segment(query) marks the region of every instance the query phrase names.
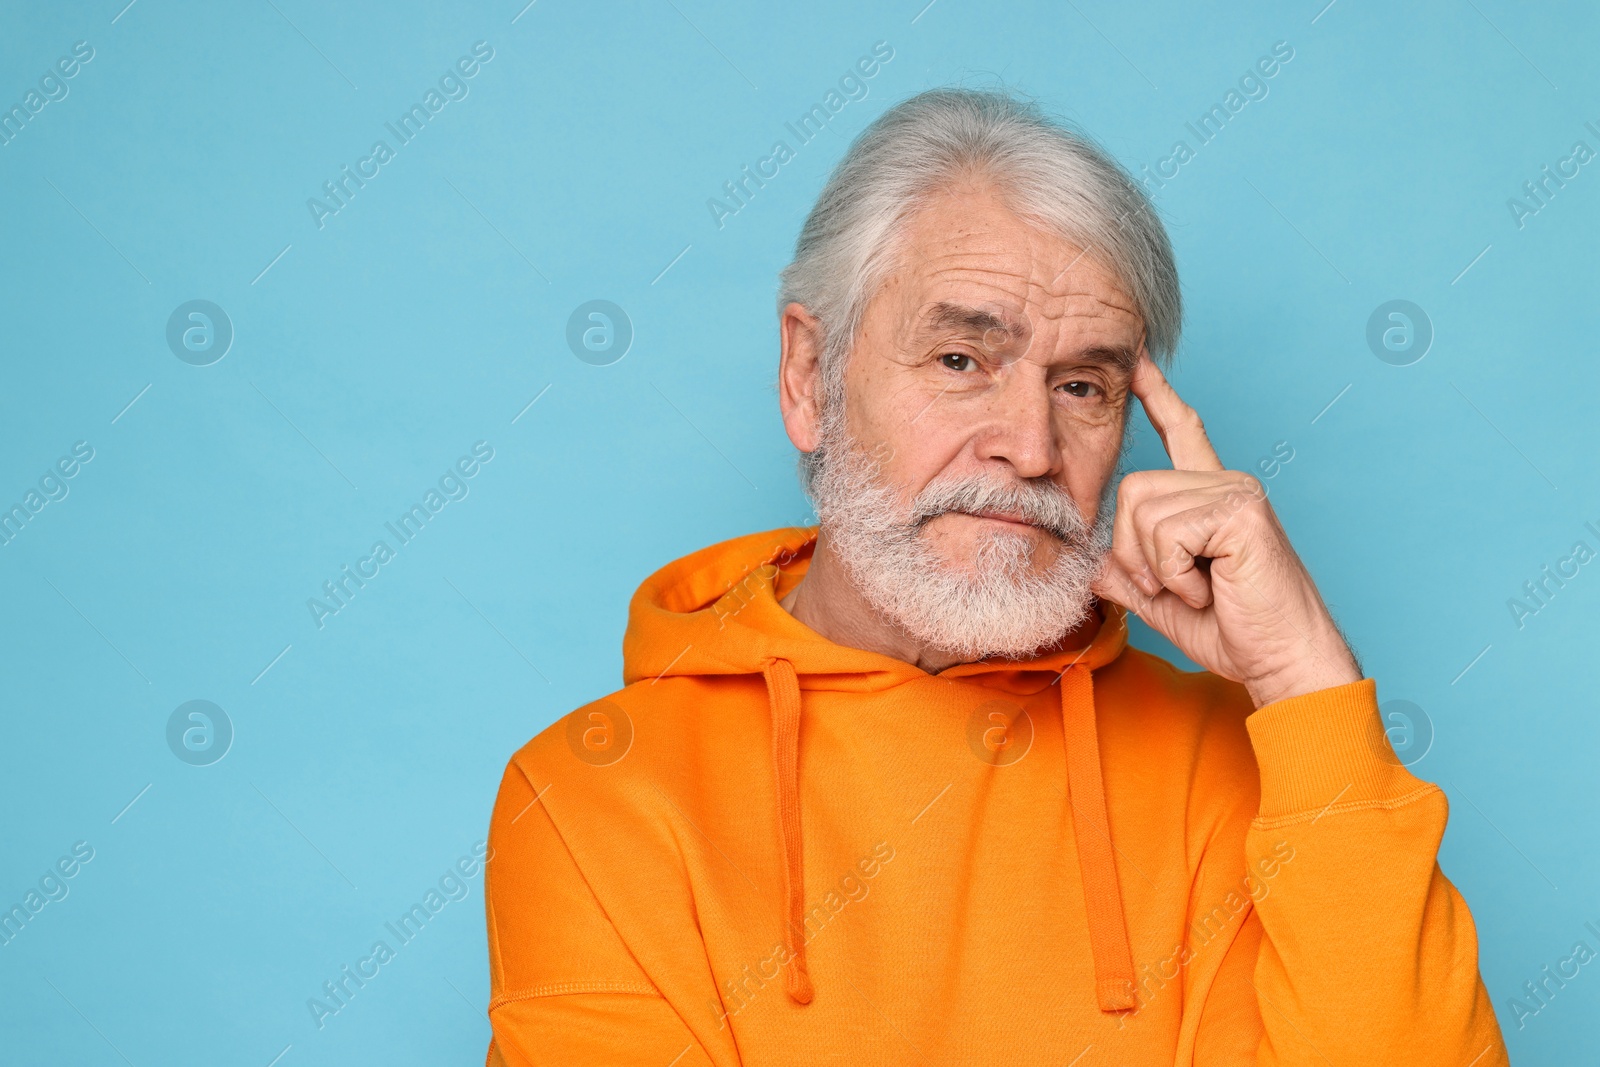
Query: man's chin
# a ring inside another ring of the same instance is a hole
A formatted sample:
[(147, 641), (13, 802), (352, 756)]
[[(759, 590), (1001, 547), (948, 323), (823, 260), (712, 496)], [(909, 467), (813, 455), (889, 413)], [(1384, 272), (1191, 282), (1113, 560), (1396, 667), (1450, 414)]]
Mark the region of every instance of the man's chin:
[(1009, 660), (1023, 662), (1047, 656), (1073, 643), (1073, 635), (1082, 627), (1075, 624), (1055, 636), (1014, 637), (1004, 642), (976, 639), (954, 647), (938, 642), (930, 642), (930, 646), (945, 654), (967, 662), (982, 660)]
[(977, 520), (989, 528), (978, 538), (929, 538), (929, 557), (944, 575), (972, 583), (1001, 571), (1015, 584), (1030, 581), (1044, 581), (1062, 548), (1061, 542), (1052, 534), (1037, 527), (995, 521)]
[(1027, 576), (999, 579), (991, 572), (976, 580), (956, 570), (938, 573), (912, 597), (902, 599), (891, 616), (905, 630), (936, 649), (969, 661), (982, 658), (1028, 660), (1063, 647), (1093, 614), (1093, 599), (1086, 588), (1062, 589), (1041, 577)]
[(999, 584), (1022, 596), (1046, 584), (1049, 565), (1036, 562), (1030, 565), (1014, 563), (1001, 571), (991, 563), (987, 564), (971, 558), (960, 558), (952, 560), (940, 559), (936, 565), (939, 575), (950, 581), (971, 589), (986, 588), (992, 590)]

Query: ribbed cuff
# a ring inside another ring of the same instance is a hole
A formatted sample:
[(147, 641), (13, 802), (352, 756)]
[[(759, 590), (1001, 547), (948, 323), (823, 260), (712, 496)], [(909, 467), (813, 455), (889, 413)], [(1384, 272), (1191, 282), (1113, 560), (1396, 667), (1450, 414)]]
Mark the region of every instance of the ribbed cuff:
[(1324, 810), (1335, 804), (1390, 799), (1415, 791), (1422, 783), (1397, 760), (1386, 739), (1378, 709), (1375, 680), (1366, 679), (1267, 704), (1245, 719), (1260, 773), (1261, 792), (1259, 818), (1268, 819)]

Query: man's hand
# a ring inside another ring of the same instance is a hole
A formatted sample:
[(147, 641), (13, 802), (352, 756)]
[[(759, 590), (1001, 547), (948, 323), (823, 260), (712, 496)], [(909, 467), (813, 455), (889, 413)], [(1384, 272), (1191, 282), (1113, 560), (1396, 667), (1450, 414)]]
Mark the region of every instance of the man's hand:
[(1270, 505), (1260, 482), (1246, 473), (1224, 470), (1197, 414), (1176, 393), (1146, 353), (1142, 354), (1131, 385), (1163, 443), (1175, 469), (1130, 473), (1120, 482), (1112, 550), (1094, 592), (1134, 612), (1204, 668), (1245, 685), (1256, 706), (1361, 679), (1361, 671)]

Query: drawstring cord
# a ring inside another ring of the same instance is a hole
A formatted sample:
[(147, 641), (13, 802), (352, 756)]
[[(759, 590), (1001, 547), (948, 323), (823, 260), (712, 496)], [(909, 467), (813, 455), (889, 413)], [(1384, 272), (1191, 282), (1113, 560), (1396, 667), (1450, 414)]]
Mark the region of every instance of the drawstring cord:
[(1134, 971), (1126, 920), (1111, 840), (1098, 742), (1092, 676), (1088, 666), (1074, 663), (1061, 678), (1062, 721), (1066, 752), (1070, 803), (1085, 899), (1099, 1010), (1110, 1012), (1136, 1007)]
[[(1061, 675), (1061, 705), (1070, 805), (1086, 905), (1098, 1007), (1103, 1012), (1136, 1008), (1136, 990), (1129, 936), (1111, 840), (1098, 742), (1092, 675), (1087, 665), (1075, 664)], [(762, 666), (771, 715), (780, 843), (783, 857), (785, 974), (786, 993), (797, 1004), (809, 1004), (815, 995), (806, 960), (801, 824), (798, 775), (801, 698), (796, 672), (788, 660), (773, 657)]]
[(784, 862), (784, 942), (788, 957), (785, 984), (788, 997), (800, 1004), (810, 1004), (814, 993), (807, 966), (804, 924), (803, 878), (798, 768), (801, 703), (799, 686), (794, 668), (788, 660), (776, 657), (762, 665), (771, 714), (779, 828)]

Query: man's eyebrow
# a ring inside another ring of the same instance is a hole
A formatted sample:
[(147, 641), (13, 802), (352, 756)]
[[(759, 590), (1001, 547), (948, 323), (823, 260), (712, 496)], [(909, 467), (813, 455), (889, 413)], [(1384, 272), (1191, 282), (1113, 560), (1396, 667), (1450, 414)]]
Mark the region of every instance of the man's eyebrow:
[(1134, 371), (1138, 362), (1138, 353), (1127, 346), (1094, 346), (1077, 355), (1077, 361), (1105, 364), (1130, 373)]
[(1023, 325), (998, 313), (964, 305), (938, 301), (930, 307), (919, 332), (930, 333), (948, 329), (962, 329), (975, 334), (982, 334), (990, 330), (999, 330), (1011, 337), (1021, 336), (1027, 332)]
[[(965, 305), (938, 301), (930, 307), (918, 334), (934, 333), (941, 330), (958, 329), (980, 335), (996, 328), (1006, 334), (1008, 340), (1025, 335), (1028, 331), (1021, 324), (1001, 314)], [(1131, 374), (1138, 364), (1138, 353), (1130, 347), (1097, 345), (1073, 356), (1073, 361), (1107, 365)]]

